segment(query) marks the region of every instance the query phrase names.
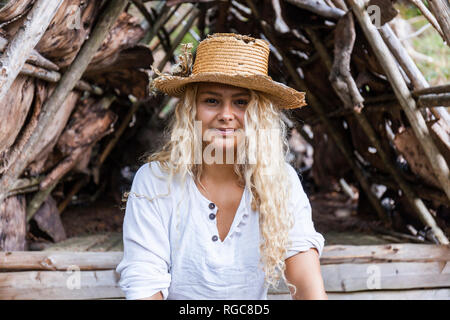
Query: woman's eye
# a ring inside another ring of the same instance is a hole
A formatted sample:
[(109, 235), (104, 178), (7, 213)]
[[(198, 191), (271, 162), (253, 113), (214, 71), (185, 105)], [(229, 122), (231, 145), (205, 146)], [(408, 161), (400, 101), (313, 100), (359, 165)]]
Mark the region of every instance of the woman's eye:
[(205, 99), (205, 102), (210, 104), (214, 104), (218, 101), (216, 99), (212, 98), (209, 98)]
[(248, 101), (247, 100), (239, 99), (241, 100), (237, 100), (237, 104), (242, 107), (242, 106), (246, 106), (248, 103)]

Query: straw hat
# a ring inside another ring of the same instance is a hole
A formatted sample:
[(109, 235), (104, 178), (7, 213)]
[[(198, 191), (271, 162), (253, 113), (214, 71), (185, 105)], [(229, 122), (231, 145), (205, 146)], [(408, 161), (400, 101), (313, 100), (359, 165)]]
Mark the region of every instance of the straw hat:
[(197, 82), (216, 82), (256, 90), (266, 93), (280, 108), (289, 109), (305, 106), (305, 93), (297, 91), (281, 83), (274, 81), (268, 74), (268, 64), (270, 49), (267, 41), (233, 33), (217, 33), (208, 36), (205, 40), (201, 41), (197, 48), (195, 62), (192, 69), (192, 56), (188, 50), (192, 48), (192, 44), (183, 45), (179, 63), (173, 68), (171, 73), (162, 73), (152, 67), (158, 77), (152, 81), (151, 88), (158, 90), (171, 96), (181, 97), (187, 84)]

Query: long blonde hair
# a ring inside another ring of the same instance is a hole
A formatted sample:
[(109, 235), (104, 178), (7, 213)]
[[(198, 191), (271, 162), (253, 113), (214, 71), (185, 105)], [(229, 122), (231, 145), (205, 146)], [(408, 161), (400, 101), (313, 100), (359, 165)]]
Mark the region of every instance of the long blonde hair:
[[(242, 151), (237, 153), (239, 158), (234, 165), (234, 170), (238, 177), (240, 183), (251, 191), (252, 197), (251, 208), (259, 212), (260, 232), (262, 239), (260, 244), (261, 260), (265, 274), (265, 281), (267, 285), (276, 286), (281, 276), (287, 285), (291, 286), (285, 277), (285, 256), (288, 244), (288, 231), (293, 227), (293, 215), (289, 212), (288, 201), (290, 194), (289, 178), (286, 166), (286, 156), (289, 151), (289, 146), (287, 140), (287, 128), (281, 117), (281, 110), (264, 94), (250, 90), (251, 98), (247, 106), (244, 118), (245, 125), (244, 129), (245, 133)], [(184, 182), (187, 174), (191, 175), (194, 179), (200, 183), (202, 164), (195, 164), (194, 155), (196, 144), (202, 141), (194, 127), (194, 123), (196, 115), (196, 99), (198, 84), (187, 85), (184, 96), (177, 104), (167, 135), (171, 137), (163, 146), (161, 150), (146, 157), (146, 162), (159, 161), (162, 169), (168, 173), (169, 189), (170, 182), (177, 173)], [(257, 160), (252, 162), (252, 157)]]

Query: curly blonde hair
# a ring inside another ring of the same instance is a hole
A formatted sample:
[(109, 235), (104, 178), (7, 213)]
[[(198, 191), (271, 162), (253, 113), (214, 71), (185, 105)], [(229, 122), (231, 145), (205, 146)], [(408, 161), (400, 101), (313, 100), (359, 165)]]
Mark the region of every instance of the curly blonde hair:
[[(290, 194), (289, 178), (286, 166), (286, 157), (289, 151), (289, 146), (287, 140), (287, 128), (281, 116), (282, 111), (265, 94), (250, 90), (251, 98), (247, 106), (244, 118), (244, 138), (241, 152), (237, 152), (238, 158), (234, 166), (234, 170), (238, 177), (239, 183), (249, 189), (252, 195), (251, 209), (259, 212), (260, 230), (262, 241), (260, 245), (261, 259), (265, 276), (266, 285), (277, 286), (281, 276), (288, 286), (293, 287), (285, 277), (285, 254), (289, 244), (288, 233), (294, 223), (292, 214), (288, 209), (288, 201)], [(146, 157), (146, 162), (159, 161), (161, 168), (168, 173), (169, 194), (172, 179), (178, 173), (184, 182), (186, 177), (189, 173), (199, 184), (203, 166), (194, 162), (195, 151), (202, 139), (194, 128), (194, 123), (196, 115), (196, 100), (198, 85), (194, 83), (187, 86), (183, 97), (176, 106), (174, 116), (166, 134), (170, 137), (160, 150)]]

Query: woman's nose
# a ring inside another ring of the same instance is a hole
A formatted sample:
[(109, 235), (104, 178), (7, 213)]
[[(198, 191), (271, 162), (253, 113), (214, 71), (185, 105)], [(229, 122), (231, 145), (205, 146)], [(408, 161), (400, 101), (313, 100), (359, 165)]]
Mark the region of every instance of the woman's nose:
[(221, 109), (220, 110), (219, 116), (219, 120), (231, 120), (235, 117), (234, 116), (232, 108), (232, 102), (230, 101), (224, 101)]

